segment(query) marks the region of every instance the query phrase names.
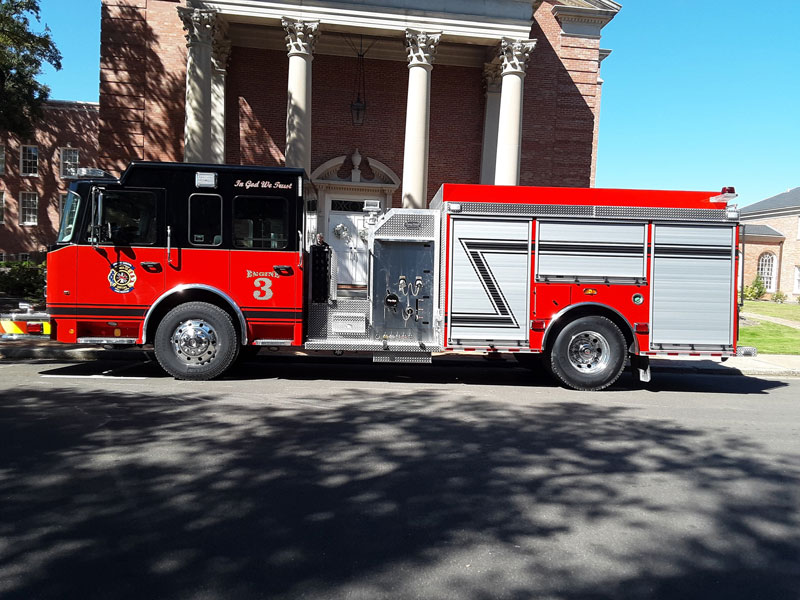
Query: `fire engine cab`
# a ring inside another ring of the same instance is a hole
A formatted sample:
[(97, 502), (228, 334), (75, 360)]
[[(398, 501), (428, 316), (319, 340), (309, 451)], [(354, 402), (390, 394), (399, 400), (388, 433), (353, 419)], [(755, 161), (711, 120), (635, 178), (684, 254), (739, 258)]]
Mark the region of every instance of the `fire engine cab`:
[(134, 161), (118, 179), (102, 176), (73, 182), (66, 201), (56, 247), (48, 255), (47, 304), (53, 339), (69, 343), (137, 345), (152, 344), (159, 364), (175, 378), (201, 380), (221, 376), (237, 359), (261, 348), (370, 353), (376, 362), (428, 363), (435, 352), (513, 353), (524, 366), (537, 358), (563, 385), (582, 390), (604, 389), (619, 377), (628, 360), (639, 379), (649, 380), (648, 356), (663, 354), (733, 356), (737, 349), (738, 210), (727, 202), (736, 196), (731, 187), (720, 193), (444, 184), (427, 209), (391, 209), (383, 213), (377, 203), (365, 202), (363, 218), (331, 229), (340, 240), (359, 239), (368, 247), (367, 286), (338, 281), (341, 258), (317, 233), (316, 192), (302, 169)]

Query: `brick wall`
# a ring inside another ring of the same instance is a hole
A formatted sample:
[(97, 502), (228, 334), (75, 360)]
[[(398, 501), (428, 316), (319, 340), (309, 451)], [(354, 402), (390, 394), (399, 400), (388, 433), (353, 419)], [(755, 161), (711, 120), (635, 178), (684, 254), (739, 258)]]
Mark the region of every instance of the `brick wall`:
[(182, 26), (176, 8), (183, 3), (175, 0), (103, 0), (101, 22), (100, 105), (99, 139), (101, 167), (117, 174), (133, 159), (182, 161), (185, 88), (186, 49)]
[(596, 114), (599, 110), (598, 66), (599, 62), (599, 40), (561, 35), (560, 25), (552, 14), (552, 2), (543, 2), (535, 13), (531, 36), (538, 41), (531, 58), (525, 80), (522, 155), (520, 184), (525, 185), (564, 186), (589, 186), (592, 182)]
[(745, 224), (759, 224), (768, 225), (785, 236), (785, 240), (781, 243), (768, 244), (764, 243), (747, 243), (745, 250), (744, 284), (751, 285), (757, 273), (758, 258), (764, 252), (772, 252), (777, 257), (779, 278), (776, 284), (776, 288), (784, 293), (791, 299), (799, 299), (800, 295), (794, 286), (795, 278), (794, 267), (800, 267), (800, 241), (797, 237), (800, 233), (800, 208), (796, 214), (755, 219), (748, 219)]
[[(97, 158), (98, 108), (96, 104), (57, 102), (46, 104), (43, 118), (36, 126), (34, 137), (22, 140), (15, 136), (0, 131), (0, 145), (5, 147), (5, 171), (0, 176), (0, 191), (3, 195), (4, 205), (4, 218), (0, 228), (0, 252), (8, 259), (16, 260), (19, 253), (37, 253), (55, 242), (60, 217), (59, 202), (61, 194), (66, 193), (71, 180), (60, 176), (60, 148), (69, 147), (79, 149), (79, 166), (95, 166)], [(38, 193), (37, 225), (21, 225), (20, 195), (26, 192)], [(38, 147), (38, 176), (22, 176), (20, 172), (20, 153), (22, 144)]]

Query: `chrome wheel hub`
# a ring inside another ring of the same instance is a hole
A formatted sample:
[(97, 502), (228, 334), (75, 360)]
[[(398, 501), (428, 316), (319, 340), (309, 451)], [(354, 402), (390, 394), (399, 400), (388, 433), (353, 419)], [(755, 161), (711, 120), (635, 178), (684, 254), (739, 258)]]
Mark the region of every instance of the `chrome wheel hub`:
[(187, 362), (193, 364), (206, 364), (215, 358), (218, 348), (218, 340), (215, 330), (204, 320), (188, 320), (178, 325), (171, 338), (176, 355)]
[(608, 342), (605, 337), (594, 331), (584, 331), (573, 336), (570, 341), (568, 348), (568, 360), (572, 367), (583, 373), (596, 373), (602, 371), (607, 368), (610, 360), (610, 348)]

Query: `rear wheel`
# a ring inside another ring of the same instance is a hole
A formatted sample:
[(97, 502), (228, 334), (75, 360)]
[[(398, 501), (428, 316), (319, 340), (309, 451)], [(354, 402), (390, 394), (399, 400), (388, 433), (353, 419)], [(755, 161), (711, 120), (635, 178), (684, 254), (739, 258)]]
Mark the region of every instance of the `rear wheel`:
[(617, 326), (607, 318), (598, 316), (581, 317), (566, 325), (559, 333), (551, 349), (549, 365), (554, 376), (563, 384), (573, 389), (589, 391), (604, 389), (616, 381), (625, 366), (626, 348), (624, 336)]
[(229, 368), (236, 358), (239, 348), (236, 331), (229, 314), (217, 306), (202, 302), (191, 302), (175, 307), (165, 316), (158, 326), (154, 340), (156, 358), (164, 370), (177, 379), (196, 380), (207, 380), (221, 375)]

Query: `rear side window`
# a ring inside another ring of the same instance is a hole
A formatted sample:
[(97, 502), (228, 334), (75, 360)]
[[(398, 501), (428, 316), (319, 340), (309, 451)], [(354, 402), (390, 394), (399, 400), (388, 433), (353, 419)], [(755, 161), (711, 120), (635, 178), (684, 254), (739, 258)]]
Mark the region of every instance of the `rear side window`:
[(112, 236), (129, 245), (152, 245), (156, 243), (157, 235), (156, 221), (157, 209), (156, 197), (154, 193), (147, 191), (128, 191), (106, 190), (103, 194), (103, 222), (111, 224)]
[(192, 194), (189, 199), (189, 242), (196, 246), (220, 246), (222, 242), (222, 196), (211, 194)]
[(288, 202), (285, 198), (261, 196), (235, 196), (233, 203), (233, 209), (234, 247), (239, 248), (264, 249), (284, 249), (288, 247)]

